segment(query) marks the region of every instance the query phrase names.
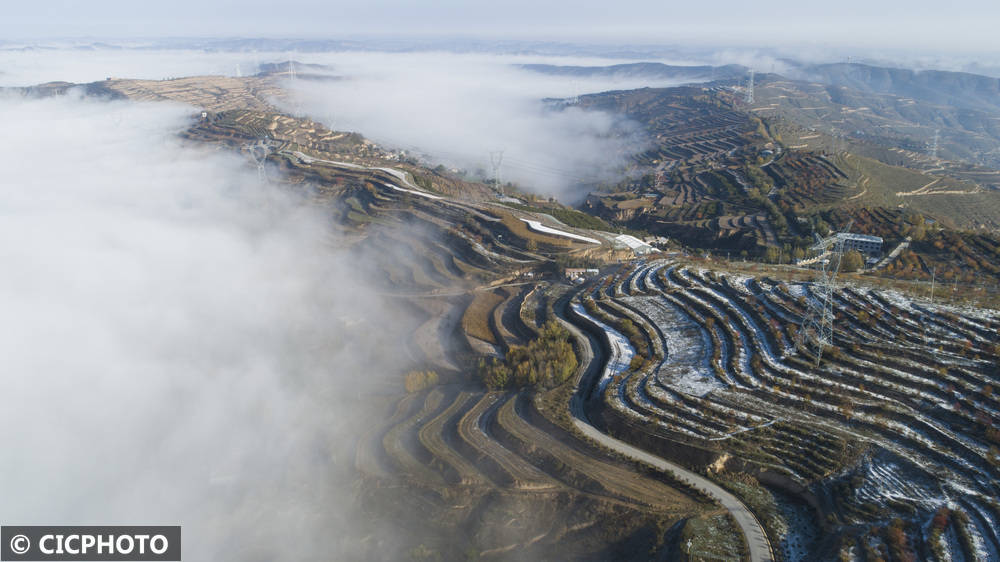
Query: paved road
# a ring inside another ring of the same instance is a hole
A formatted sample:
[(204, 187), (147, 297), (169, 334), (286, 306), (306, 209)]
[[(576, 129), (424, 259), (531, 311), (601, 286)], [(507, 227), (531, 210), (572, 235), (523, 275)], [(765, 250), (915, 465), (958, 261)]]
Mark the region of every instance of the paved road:
[[(571, 400), (570, 405), (574, 426), (585, 435), (606, 447), (633, 459), (646, 463), (672, 475), (682, 481), (703, 491), (716, 500), (732, 514), (747, 540), (749, 547), (751, 562), (771, 562), (773, 558), (771, 546), (760, 523), (750, 510), (734, 495), (700, 475), (681, 466), (637, 448), (623, 441), (613, 438), (597, 429), (590, 421), (583, 406), (583, 400), (578, 387)], [(566, 310), (569, 299), (565, 298), (556, 303), (554, 310), (561, 323), (581, 341), (588, 344), (581, 349), (582, 355), (581, 367), (576, 384), (591, 380), (595, 370), (605, 369), (605, 361), (596, 361), (594, 355), (595, 345), (590, 337), (566, 319)]]
[(659, 457), (653, 455), (603, 433), (586, 421), (574, 416), (574, 425), (586, 435), (607, 447), (631, 458), (644, 462), (665, 472), (672, 473), (676, 478), (705, 492), (714, 498), (732, 513), (737, 523), (746, 537), (750, 548), (750, 558), (752, 562), (768, 562), (772, 560), (771, 549), (768, 541), (760, 524), (755, 517), (738, 498), (712, 482), (699, 475)]

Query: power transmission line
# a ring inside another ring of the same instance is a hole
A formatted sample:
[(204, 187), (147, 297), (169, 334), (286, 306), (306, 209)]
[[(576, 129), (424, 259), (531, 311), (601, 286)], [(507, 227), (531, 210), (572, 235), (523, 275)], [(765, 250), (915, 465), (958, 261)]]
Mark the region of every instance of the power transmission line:
[(266, 162), (270, 152), (270, 146), (266, 138), (258, 140), (255, 144), (244, 144), (243, 147), (254, 161), (256, 165), (258, 173), (258, 180), (261, 185), (267, 184), (268, 180), (266, 172)]
[(807, 309), (796, 337), (797, 344), (805, 348), (812, 347), (816, 366), (818, 367), (825, 349), (833, 344), (833, 305), (836, 277), (839, 272), (843, 258), (846, 236), (853, 224), (852, 218), (844, 230), (817, 242), (811, 249), (830, 254), (826, 261), (820, 261), (820, 268), (812, 285), (813, 299), (807, 299)]
[(503, 150), (490, 152), (490, 160), (494, 177), (494, 187), (498, 194), (503, 194), (500, 175), (504, 152)]

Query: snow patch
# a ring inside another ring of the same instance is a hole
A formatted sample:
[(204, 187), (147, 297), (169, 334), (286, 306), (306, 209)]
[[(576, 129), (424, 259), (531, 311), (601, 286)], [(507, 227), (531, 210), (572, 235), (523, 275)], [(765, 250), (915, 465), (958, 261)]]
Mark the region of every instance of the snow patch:
[(658, 381), (667, 388), (690, 395), (701, 397), (714, 390), (726, 388), (724, 384), (716, 378), (710, 364), (711, 338), (704, 329), (673, 304), (656, 297), (627, 297), (622, 300), (640, 310), (652, 320), (663, 334), (665, 347), (665, 359), (658, 367), (655, 374)]
[(409, 189), (402, 188), (394, 185), (393, 184), (383, 183), (384, 186), (394, 189), (394, 190), (408, 193), (413, 194), (434, 200), (439, 200), (443, 198), (421, 191)]
[(538, 221), (521, 218), (521, 220), (528, 224), (530, 229), (540, 232), (573, 239), (595, 244), (602, 244), (599, 240), (575, 234), (545, 226)]
[(611, 352), (598, 385), (598, 391), (602, 393), (614, 376), (627, 370), (635, 354), (634, 350), (626, 337), (616, 330), (588, 314), (582, 305), (578, 303), (572, 303), (571, 307), (575, 313), (596, 325), (605, 332), (611, 344)]

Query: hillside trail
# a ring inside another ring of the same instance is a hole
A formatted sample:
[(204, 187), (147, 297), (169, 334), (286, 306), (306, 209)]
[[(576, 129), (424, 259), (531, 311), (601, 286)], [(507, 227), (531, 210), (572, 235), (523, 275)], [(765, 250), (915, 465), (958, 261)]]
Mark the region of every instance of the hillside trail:
[(748, 543), (751, 562), (773, 562), (773, 549), (760, 522), (746, 506), (734, 495), (704, 477), (681, 466), (605, 434), (591, 423), (583, 405), (583, 394), (579, 387), (584, 380), (593, 380), (597, 370), (603, 370), (610, 359), (604, 357), (598, 346), (593, 345), (589, 337), (568, 320), (566, 312), (569, 300), (568, 295), (556, 303), (554, 311), (561, 325), (571, 332), (580, 344), (581, 360), (576, 380), (577, 388), (570, 401), (572, 423), (577, 430), (602, 445), (627, 457), (652, 466), (703, 492), (717, 501), (732, 514)]

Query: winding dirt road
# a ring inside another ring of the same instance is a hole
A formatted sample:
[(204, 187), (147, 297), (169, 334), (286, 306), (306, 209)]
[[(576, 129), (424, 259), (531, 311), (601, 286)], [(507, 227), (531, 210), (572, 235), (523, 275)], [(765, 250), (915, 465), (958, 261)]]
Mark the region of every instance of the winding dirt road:
[(590, 422), (583, 405), (586, 392), (581, 388), (584, 381), (594, 380), (597, 371), (607, 369), (609, 358), (595, 357), (595, 351), (603, 355), (593, 337), (586, 334), (567, 319), (568, 296), (555, 303), (554, 310), (562, 325), (568, 329), (581, 344), (581, 366), (576, 379), (577, 389), (570, 402), (574, 426), (585, 435), (606, 447), (633, 459), (643, 462), (672, 475), (682, 481), (703, 491), (716, 500), (731, 513), (747, 540), (751, 562), (771, 562), (773, 558), (772, 549), (761, 524), (749, 509), (734, 495), (700, 475), (667, 460), (649, 453), (603, 433)]

